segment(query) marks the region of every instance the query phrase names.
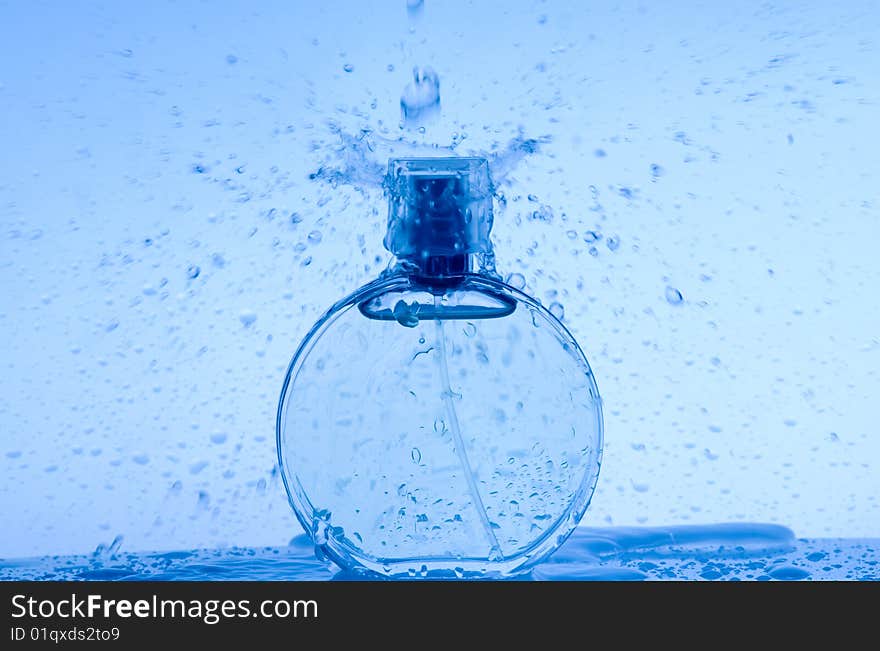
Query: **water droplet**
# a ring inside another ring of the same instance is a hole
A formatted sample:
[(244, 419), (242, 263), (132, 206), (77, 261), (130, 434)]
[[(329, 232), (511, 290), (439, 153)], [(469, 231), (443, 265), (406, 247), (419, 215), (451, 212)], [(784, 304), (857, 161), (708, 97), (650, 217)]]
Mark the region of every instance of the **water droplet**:
[(421, 462), (422, 456), (420, 451), (417, 447), (413, 447), (411, 451), (411, 457), (413, 462), (417, 464)]
[(208, 462), (203, 460), (195, 463), (190, 466), (189, 471), (192, 475), (198, 474), (206, 467), (208, 466)]
[(240, 321), (244, 327), (250, 327), (257, 319), (257, 315), (251, 310), (245, 310), (240, 313), (239, 318)]
[(615, 251), (619, 248), (620, 244), (620, 240), (618, 236), (613, 235), (606, 238), (606, 244), (610, 251)]
[(475, 325), (471, 322), (467, 322), (463, 330), (464, 334), (468, 337), (472, 337), (476, 335), (477, 330)]
[(507, 276), (506, 283), (507, 284), (512, 287), (519, 290), (523, 290), (526, 285), (526, 281), (523, 275), (519, 273), (512, 273)]
[(353, 72), (354, 68), (353, 64), (347, 63), (343, 65), (343, 70), (348, 73), (349, 73)]
[(217, 431), (211, 434), (210, 437), (211, 442), (215, 444), (220, 444), (225, 443), (228, 437), (226, 433)]
[(200, 267), (197, 265), (190, 265), (187, 269), (187, 274), (190, 279), (197, 279), (200, 274)]
[(432, 68), (415, 66), (413, 70), (413, 81), (405, 87), (400, 102), (402, 119), (405, 126), (412, 128), (416, 128), (427, 123), (439, 115), (440, 107), (440, 84), (438, 75)]
[(406, 6), (408, 15), (411, 19), (415, 19), (420, 17), (424, 9), (424, 0), (406, 0)]
[(583, 236), (583, 241), (588, 244), (594, 243), (595, 242), (602, 238), (601, 234), (595, 231), (590, 230), (585, 232)]
[(393, 315), (397, 322), (406, 327), (417, 327), (419, 320), (413, 309), (404, 300), (399, 300), (395, 305), (393, 311)]
[(769, 575), (775, 579), (785, 581), (801, 580), (810, 576), (810, 573), (804, 569), (789, 565), (785, 565), (773, 569), (768, 572)]
[(316, 244), (320, 243), (322, 239), (322, 235), (321, 231), (317, 230), (312, 230), (309, 234), (307, 239), (310, 244)]
[(645, 483), (637, 483), (630, 479), (631, 486), (636, 492), (643, 493), (647, 492), (649, 489), (649, 485)]
[(560, 303), (555, 301), (549, 305), (549, 309), (550, 313), (559, 320), (562, 321), (564, 318), (564, 306)]
[(663, 175), (665, 172), (664, 168), (657, 164), (652, 164), (650, 167), (651, 174), (654, 179), (656, 179)]
[(668, 285), (665, 289), (665, 296), (666, 300), (669, 304), (676, 305), (683, 303), (683, 297), (681, 292), (677, 289)]

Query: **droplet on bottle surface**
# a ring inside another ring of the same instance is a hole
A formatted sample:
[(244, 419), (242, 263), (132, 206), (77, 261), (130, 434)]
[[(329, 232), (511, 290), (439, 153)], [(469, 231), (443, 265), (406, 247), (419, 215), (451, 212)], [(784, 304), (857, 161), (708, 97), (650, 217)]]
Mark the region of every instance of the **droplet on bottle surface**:
[(516, 289), (521, 290), (526, 286), (526, 281), (523, 275), (519, 273), (512, 273), (508, 275), (506, 280), (506, 284)]
[(602, 238), (601, 234), (591, 230), (585, 232), (583, 236), (583, 241), (588, 244), (592, 244)]
[(564, 319), (564, 306), (560, 303), (555, 301), (549, 305), (549, 309), (550, 313), (560, 321)]
[(670, 304), (675, 305), (683, 303), (683, 297), (681, 292), (677, 289), (668, 285), (665, 289), (665, 295), (666, 301)]
[(309, 233), (308, 238), (307, 238), (310, 244), (315, 244), (320, 243), (322, 239), (322, 232), (318, 230), (314, 230)]
[(421, 462), (422, 455), (418, 447), (414, 447), (411, 451), (411, 457), (413, 462), (417, 464)]
[(467, 322), (463, 330), (464, 334), (468, 337), (474, 337), (477, 331), (476, 327), (472, 322)]
[(618, 236), (612, 235), (607, 238), (606, 243), (607, 247), (612, 251), (616, 251), (620, 245), (620, 240)]
[(415, 310), (403, 300), (399, 300), (395, 305), (393, 311), (393, 315), (397, 322), (406, 327), (416, 327), (419, 322), (418, 316), (415, 314)]
[(200, 274), (200, 267), (197, 265), (190, 265), (187, 270), (187, 274), (190, 279), (197, 279)]
[(438, 116), (440, 108), (440, 84), (438, 75), (432, 68), (416, 66), (413, 70), (413, 80), (404, 89), (400, 102), (402, 119), (405, 126), (409, 128), (416, 128), (426, 124)]
[(348, 73), (349, 73), (353, 72), (354, 68), (353, 64), (347, 63), (343, 65), (343, 70)]

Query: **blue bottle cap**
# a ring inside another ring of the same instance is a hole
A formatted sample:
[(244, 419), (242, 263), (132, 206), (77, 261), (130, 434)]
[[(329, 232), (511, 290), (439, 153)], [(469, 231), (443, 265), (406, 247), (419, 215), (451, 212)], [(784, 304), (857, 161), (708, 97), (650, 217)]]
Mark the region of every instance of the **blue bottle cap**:
[(492, 248), (489, 236), (493, 220), (492, 200), (493, 190), (486, 159), (477, 157), (450, 157), (446, 158), (416, 158), (390, 159), (385, 188), (389, 203), (388, 226), (384, 246), (398, 258), (412, 261), (424, 268), (427, 262), (447, 258), (463, 258), (472, 254), (491, 253)]

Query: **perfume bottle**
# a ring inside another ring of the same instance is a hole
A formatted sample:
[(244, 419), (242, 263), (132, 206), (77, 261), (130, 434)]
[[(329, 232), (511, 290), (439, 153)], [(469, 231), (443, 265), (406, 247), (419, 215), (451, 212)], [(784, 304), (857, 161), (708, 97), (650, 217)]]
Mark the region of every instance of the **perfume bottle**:
[(536, 300), (503, 282), (495, 272), (491, 240), (493, 188), (485, 158), (391, 159), (384, 186), (389, 202), (388, 230), (383, 244), (396, 257), (384, 274), (333, 305), (309, 332), (294, 355), (285, 379), (277, 415), (278, 458), (290, 504), (318, 551), (348, 571), (390, 577), (507, 577), (525, 572), (557, 550), (586, 512), (598, 477), (603, 439), (602, 402), (585, 354), (564, 326)]

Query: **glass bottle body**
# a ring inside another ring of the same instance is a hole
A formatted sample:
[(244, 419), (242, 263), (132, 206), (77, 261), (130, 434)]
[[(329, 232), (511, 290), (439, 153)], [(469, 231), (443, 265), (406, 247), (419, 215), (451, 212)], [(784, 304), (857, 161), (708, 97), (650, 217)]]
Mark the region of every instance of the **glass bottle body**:
[(526, 571), (558, 548), (584, 515), (598, 478), (602, 445), (602, 406), (593, 376), (583, 352), (561, 323), (530, 297), (484, 274), (467, 274), (441, 282), (399, 272), (370, 283), (337, 304), (312, 328), (291, 362), (279, 405), (277, 428), (279, 462), (291, 505), (318, 548), (343, 568), (395, 577), (505, 577)]

